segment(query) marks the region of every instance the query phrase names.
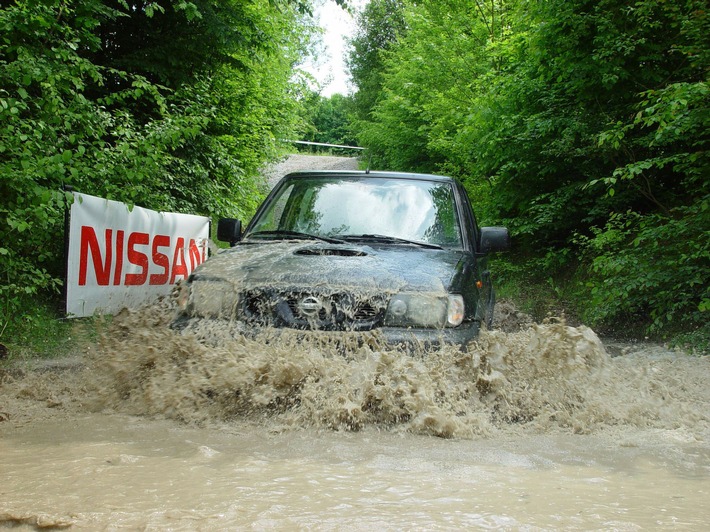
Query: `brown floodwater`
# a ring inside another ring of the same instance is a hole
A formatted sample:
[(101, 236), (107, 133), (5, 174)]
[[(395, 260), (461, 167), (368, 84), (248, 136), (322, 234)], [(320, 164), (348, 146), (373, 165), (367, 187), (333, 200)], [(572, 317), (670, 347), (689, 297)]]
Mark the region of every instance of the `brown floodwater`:
[(603, 345), (590, 329), (557, 322), (526, 326), (515, 332), (487, 331), (465, 354), (455, 349), (400, 351), (385, 347), (376, 336), (338, 339), (325, 336), (244, 338), (207, 330), (182, 335), (168, 329), (170, 307), (122, 314), (110, 323), (100, 342), (78, 358), (44, 367), (0, 369), (0, 526), (21, 529), (152, 530), (302, 529), (313, 530), (444, 530), (470, 528), (529, 530), (654, 529), (705, 530), (710, 514), (710, 357), (695, 357), (650, 345)]

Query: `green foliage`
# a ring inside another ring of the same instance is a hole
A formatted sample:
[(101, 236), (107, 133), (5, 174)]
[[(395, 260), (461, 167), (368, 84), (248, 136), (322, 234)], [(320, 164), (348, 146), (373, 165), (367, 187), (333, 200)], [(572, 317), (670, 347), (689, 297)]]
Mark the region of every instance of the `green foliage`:
[(381, 88), (368, 115), (357, 124), (360, 141), (372, 151), (374, 163), (380, 167), (405, 170), (433, 171), (444, 165), (455, 174), (461, 174), (461, 165), (470, 149), (458, 138), (468, 119), (471, 104), (475, 101), (480, 86), (485, 84), (488, 73), (499, 67), (498, 42), (506, 32), (506, 13), (501, 3), (484, 4), (473, 0), (462, 1), (426, 1), (408, 5), (402, 10), (405, 30), (378, 55), (384, 64), (378, 71)]
[(308, 107), (310, 111), (308, 119), (310, 126), (303, 135), (302, 140), (314, 142), (353, 146), (357, 146), (356, 141), (350, 130), (350, 116), (352, 105), (352, 97), (345, 96), (336, 93), (327, 98), (314, 92), (309, 101)]
[(671, 218), (658, 214), (641, 215), (633, 212), (612, 215), (603, 229), (593, 228), (593, 237), (579, 237), (584, 252), (590, 255), (590, 276), (588, 285), (592, 300), (586, 315), (590, 322), (618, 326), (639, 321), (649, 323), (648, 332), (658, 334), (692, 329), (707, 323), (710, 309), (710, 241), (707, 237), (707, 229), (710, 225), (710, 196), (706, 196), (690, 206), (675, 209)]
[(669, 342), (670, 346), (682, 348), (695, 355), (710, 355), (710, 322), (706, 320), (705, 324), (692, 331), (684, 332), (674, 335)]
[[(699, 0), (640, 0), (631, 4), (605, 0), (554, 0), (533, 3), (510, 0), (489, 1), (402, 1), (403, 29), (377, 51), (376, 62), (368, 63), (369, 51), (354, 47), (352, 53), (377, 73), (378, 84), (354, 76), (359, 100), (373, 103), (355, 125), (360, 143), (372, 151), (377, 167), (445, 172), (462, 179), (486, 223), (506, 224), (511, 229), (520, 260), (538, 278), (543, 268), (549, 289), (572, 293), (559, 276), (577, 283), (590, 274), (595, 278), (593, 297), (578, 289), (577, 301), (587, 308), (587, 317), (599, 323), (638, 316), (655, 334), (670, 331), (669, 324), (692, 328), (707, 320), (706, 305), (697, 293), (703, 269), (709, 223), (705, 214), (710, 168), (710, 90), (710, 23), (706, 3)], [(617, 242), (605, 242), (620, 231), (618, 213), (635, 212), (636, 224), (625, 228)]]
[[(645, 91), (638, 111), (629, 123), (617, 122), (613, 128), (601, 133), (599, 137), (599, 146), (611, 145), (614, 150), (623, 150), (631, 155), (626, 164), (615, 169), (611, 176), (591, 181), (590, 186), (602, 181), (607, 187), (607, 193), (612, 197), (618, 186), (629, 185), (667, 214), (667, 208), (656, 198), (652, 184), (662, 174), (673, 174), (679, 177), (684, 188), (707, 192), (707, 179), (710, 169), (710, 89), (706, 80), (690, 83), (673, 83), (661, 89)], [(634, 156), (638, 152), (645, 154), (645, 159)]]
[(298, 88), (293, 82), (295, 69), (309, 41), (313, 25), (301, 14), (310, 4), (301, 0), (159, 1), (150, 3), (113, 0), (48, 0), (41, 2), (19, 1), (0, 8), (0, 176), (0, 329), (16, 316), (27, 296), (59, 291), (63, 272), (63, 228), (65, 207), (71, 197), (62, 192), (62, 187), (160, 210), (247, 218), (256, 207), (262, 192), (257, 170), (281, 151), (278, 141), (301, 127)]
[(371, 0), (366, 4), (362, 13), (358, 16), (356, 34), (350, 43), (351, 49), (347, 59), (347, 64), (354, 83), (360, 89), (354, 96), (354, 107), (357, 118), (363, 120), (367, 119), (377, 100), (382, 87), (382, 78), (384, 70), (384, 54), (389, 48), (405, 30), (405, 24), (402, 14), (404, 4), (403, 0)]
[(561, 281), (559, 277), (546, 275), (547, 260), (529, 256), (500, 256), (491, 261), (490, 266), (495, 275), (494, 280), (497, 300), (511, 300), (519, 310), (531, 316), (533, 320), (539, 322), (551, 316), (559, 317), (564, 315), (571, 323), (576, 323), (576, 316), (569, 291), (568, 283)]
[(73, 332), (76, 326), (69, 321), (61, 319), (56, 307), (56, 301), (42, 297), (24, 295), (12, 305), (20, 311), (18, 319), (3, 323), (0, 327), (0, 343), (4, 345), (7, 350), (7, 358), (0, 361), (0, 365), (7, 362), (14, 363), (23, 360), (38, 357), (49, 358), (64, 355), (75, 348), (77, 338)]

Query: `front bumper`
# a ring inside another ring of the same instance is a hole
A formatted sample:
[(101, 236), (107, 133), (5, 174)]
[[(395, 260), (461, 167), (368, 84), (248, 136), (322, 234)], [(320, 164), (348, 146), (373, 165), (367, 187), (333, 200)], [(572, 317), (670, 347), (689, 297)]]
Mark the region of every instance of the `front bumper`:
[(393, 344), (404, 343), (410, 343), (421, 344), (427, 346), (435, 346), (446, 344), (465, 346), (479, 335), (480, 331), (480, 322), (476, 321), (462, 323), (459, 327), (451, 328), (437, 329), (403, 328), (385, 327), (378, 329), (388, 342)]
[(326, 336), (335, 340), (341, 337), (359, 334), (364, 335), (376, 335), (383, 339), (389, 344), (418, 345), (424, 347), (437, 347), (443, 345), (455, 345), (464, 348), (480, 334), (480, 322), (476, 321), (466, 322), (457, 327), (440, 329), (381, 327), (367, 332), (351, 332), (315, 331), (295, 329), (251, 326), (239, 321), (233, 321), (211, 318), (200, 318), (180, 315), (171, 323), (170, 327), (175, 330), (197, 333), (200, 338), (208, 343), (217, 342), (220, 338), (241, 336), (254, 337), (266, 332), (272, 337), (282, 332), (287, 332), (292, 335), (316, 335), (320, 337)]

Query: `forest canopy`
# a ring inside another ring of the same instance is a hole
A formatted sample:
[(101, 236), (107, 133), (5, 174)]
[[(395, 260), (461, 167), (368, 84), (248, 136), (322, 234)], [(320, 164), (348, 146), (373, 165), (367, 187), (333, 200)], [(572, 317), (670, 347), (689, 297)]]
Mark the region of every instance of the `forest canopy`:
[(372, 0), (360, 15), (348, 62), (358, 91), (353, 98), (354, 128), (359, 143), (370, 150), (374, 167), (449, 173), (463, 181), (486, 221), (509, 226), (517, 248), (515, 264), (533, 278), (559, 290), (558, 278), (573, 278), (570, 288), (589, 322), (623, 327), (636, 321), (657, 334), (678, 327), (707, 330), (710, 305), (710, 220), (709, 197), (710, 171), (710, 18), (705, 0), (641, 0), (634, 2), (574, 0), (519, 1), (513, 0)]

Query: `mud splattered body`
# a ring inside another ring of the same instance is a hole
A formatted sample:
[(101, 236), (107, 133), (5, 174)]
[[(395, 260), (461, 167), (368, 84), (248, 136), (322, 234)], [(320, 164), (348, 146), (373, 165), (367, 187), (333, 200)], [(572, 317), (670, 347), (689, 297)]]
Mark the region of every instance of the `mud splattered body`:
[(299, 529), (445, 529), (469, 527), (543, 529), (641, 529), (668, 527), (700, 531), (710, 518), (710, 390), (710, 360), (667, 351), (627, 353), (612, 359), (591, 329), (554, 322), (522, 326), (518, 332), (487, 331), (464, 353), (457, 349), (405, 352), (386, 345), (375, 335), (326, 335), (250, 339), (226, 335), (209, 347), (195, 334), (178, 334), (167, 327), (176, 310), (169, 303), (116, 317), (100, 344), (78, 369), (57, 371), (5, 372), (0, 390), (0, 478), (0, 526), (102, 528), (170, 528), (174, 530), (254, 528)]
[(202, 320), (229, 320), (241, 331), (265, 326), (314, 331), (376, 331), (392, 343), (412, 340), (464, 344), (476, 337), (482, 324), (489, 323), (495, 301), (487, 255), (509, 248), (508, 230), (501, 227), (477, 227), (470, 202), (462, 186), (451, 178), (432, 175), (383, 172), (312, 171), (286, 175), (259, 208), (243, 232), (241, 222), (232, 219), (220, 220), (217, 236), (233, 246), (200, 265), (182, 285), (180, 301), (181, 315), (173, 327), (184, 328)]

